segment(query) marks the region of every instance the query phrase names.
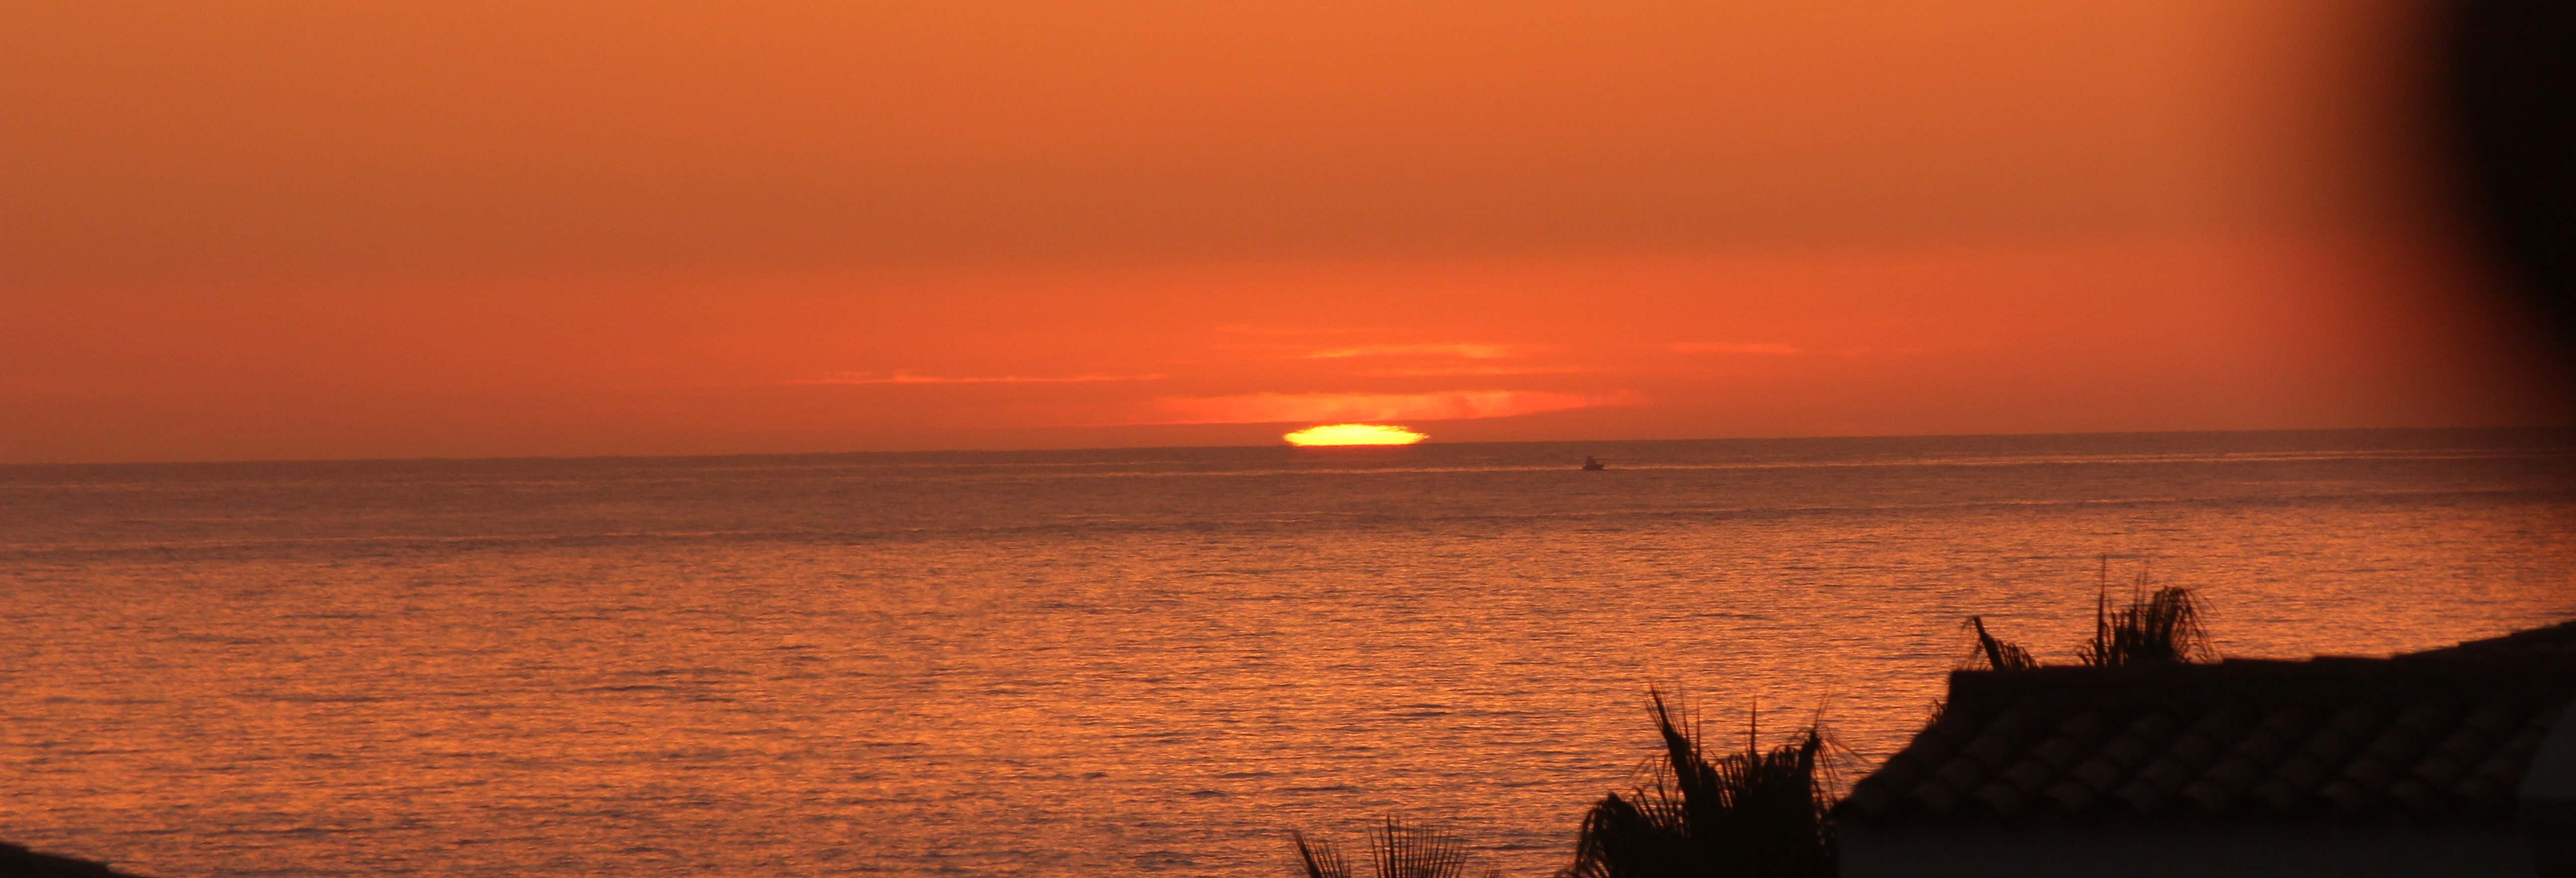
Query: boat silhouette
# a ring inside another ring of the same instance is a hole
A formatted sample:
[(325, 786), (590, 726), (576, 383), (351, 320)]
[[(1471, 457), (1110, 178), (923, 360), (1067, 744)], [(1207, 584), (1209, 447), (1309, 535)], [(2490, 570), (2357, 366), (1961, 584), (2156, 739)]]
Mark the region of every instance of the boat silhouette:
[(1585, 471), (1598, 471), (1606, 469), (1606, 466), (1595, 457), (1587, 455), (1581, 469)]

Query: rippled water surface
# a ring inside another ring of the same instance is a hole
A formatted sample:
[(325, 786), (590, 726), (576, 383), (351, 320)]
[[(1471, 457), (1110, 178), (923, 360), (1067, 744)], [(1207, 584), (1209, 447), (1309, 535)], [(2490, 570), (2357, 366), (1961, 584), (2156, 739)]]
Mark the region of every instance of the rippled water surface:
[[(2205, 587), (2220, 648), (2237, 657), (2386, 652), (2440, 645), (2576, 616), (2576, 461), (2565, 433), (2351, 432), (1111, 451), (729, 458), (0, 468), (1, 838), (163, 875), (1286, 874), (1285, 834), (1294, 827), (1351, 840), (1382, 812), (1445, 820), (1506, 874), (1539, 875), (1564, 862), (1582, 808), (1634, 779), (1650, 741), (1641, 706), (1648, 684), (1683, 690), (1728, 731), (1757, 703), (1775, 728), (1822, 715), (1861, 772), (1903, 742), (1968, 649), (1959, 620), (1971, 612), (2060, 661), (2090, 624), (2097, 570)], [(1588, 452), (1613, 469), (1576, 472)]]

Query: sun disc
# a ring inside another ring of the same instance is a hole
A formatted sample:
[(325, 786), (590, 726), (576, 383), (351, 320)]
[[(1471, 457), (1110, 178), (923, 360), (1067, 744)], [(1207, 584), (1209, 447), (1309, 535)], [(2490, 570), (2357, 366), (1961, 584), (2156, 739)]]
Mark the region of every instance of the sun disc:
[(1351, 423), (1315, 426), (1285, 434), (1284, 439), (1292, 445), (1305, 446), (1396, 445), (1408, 445), (1423, 441), (1427, 435), (1401, 426)]

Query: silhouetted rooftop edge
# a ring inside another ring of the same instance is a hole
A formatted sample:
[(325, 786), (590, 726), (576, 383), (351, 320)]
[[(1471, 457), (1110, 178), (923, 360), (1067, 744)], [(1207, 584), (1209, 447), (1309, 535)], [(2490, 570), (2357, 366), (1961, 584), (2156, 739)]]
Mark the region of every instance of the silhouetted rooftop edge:
[(102, 863), (33, 851), (22, 846), (0, 842), (0, 878), (138, 878), (130, 874), (117, 871)]
[(1953, 672), (1942, 714), (1887, 763), (1855, 785), (1835, 814), (1849, 823), (2181, 823), (2491, 824), (2511, 820), (2522, 806), (2517, 794), (2537, 752), (2576, 696), (2576, 621), (2435, 650), (2382, 658), (2331, 657), (2105, 668), (2075, 666)]

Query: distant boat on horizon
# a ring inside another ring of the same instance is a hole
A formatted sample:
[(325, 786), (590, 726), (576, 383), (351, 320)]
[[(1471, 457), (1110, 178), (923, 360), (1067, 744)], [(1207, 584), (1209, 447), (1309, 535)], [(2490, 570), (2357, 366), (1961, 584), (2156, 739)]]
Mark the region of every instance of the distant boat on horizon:
[(1581, 469), (1585, 471), (1600, 471), (1606, 469), (1606, 465), (1601, 462), (1594, 456), (1587, 455)]

